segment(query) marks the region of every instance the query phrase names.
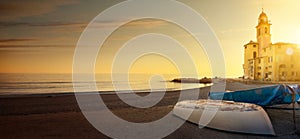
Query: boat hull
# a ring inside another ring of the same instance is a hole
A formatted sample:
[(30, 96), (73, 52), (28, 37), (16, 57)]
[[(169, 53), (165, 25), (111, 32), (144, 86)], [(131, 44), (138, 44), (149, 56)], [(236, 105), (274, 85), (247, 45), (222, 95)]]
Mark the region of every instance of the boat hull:
[[(228, 102), (215, 102), (211, 100), (200, 104), (196, 101), (181, 102), (177, 103), (173, 109), (173, 113), (177, 116), (190, 122), (197, 124), (201, 127), (207, 127), (220, 130), (234, 132), (247, 133), (252, 134), (271, 135), (275, 135), (271, 122), (268, 116), (264, 110), (259, 106), (252, 104), (247, 104), (247, 106), (254, 107), (256, 108), (255, 111), (242, 110), (236, 109), (238, 108), (223, 110), (220, 108), (215, 112), (213, 117), (206, 118), (211, 121), (203, 121), (204, 118), (205, 120), (205, 112), (212, 113), (212, 108), (206, 108), (212, 105), (215, 106), (219, 105), (226, 106)], [(247, 103), (241, 103), (229, 102), (230, 105), (234, 104), (238, 104), (242, 106), (242, 105)], [(204, 117), (201, 121), (201, 116), (204, 116)], [(190, 105), (187, 107), (183, 105)], [(205, 105), (206, 109), (202, 106)], [(194, 108), (190, 106), (195, 106)], [(190, 116), (187, 115), (190, 114)]]
[[(294, 91), (299, 91), (294, 89), (287, 85), (271, 85), (273, 86), (261, 87), (263, 88), (258, 88), (247, 90), (243, 90), (231, 92), (210, 92), (208, 96), (210, 98), (208, 99), (217, 100), (224, 100), (237, 102), (241, 102), (254, 104), (262, 106), (268, 106), (280, 104), (290, 104), (294, 102), (293, 97)], [(300, 100), (300, 97), (298, 93), (295, 93), (295, 100), (298, 101)]]

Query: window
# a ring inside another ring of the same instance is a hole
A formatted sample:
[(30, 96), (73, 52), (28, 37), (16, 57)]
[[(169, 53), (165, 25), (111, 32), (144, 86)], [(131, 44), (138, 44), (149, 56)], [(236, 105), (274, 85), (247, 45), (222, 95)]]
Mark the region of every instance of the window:
[(291, 68), (294, 68), (294, 66), (295, 65), (291, 64)]
[(253, 45), (253, 48), (256, 48), (256, 45)]
[(261, 67), (258, 67), (258, 70), (261, 70)]
[(259, 65), (261, 63), (261, 59), (259, 59)]
[(278, 67), (281, 68), (286, 68), (286, 65), (284, 64), (282, 64)]
[(269, 57), (268, 60), (269, 63), (273, 62), (272, 61), (272, 57)]
[(253, 58), (255, 59), (257, 54), (255, 53), (257, 52), (253, 52)]
[(267, 73), (270, 75), (272, 75), (272, 72)]
[(265, 33), (268, 33), (268, 29), (269, 28), (265, 27)]
[(291, 72), (291, 75), (294, 76), (295, 72)]

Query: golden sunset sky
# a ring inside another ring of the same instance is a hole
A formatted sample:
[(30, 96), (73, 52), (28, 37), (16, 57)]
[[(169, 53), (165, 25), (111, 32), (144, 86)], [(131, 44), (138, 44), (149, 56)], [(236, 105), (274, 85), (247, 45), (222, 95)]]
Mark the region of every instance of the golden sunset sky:
[[(115, 0), (90, 0), (87, 2), (84, 0), (53, 0), (49, 1), (43, 0), (38, 1), (34, 0), (2, 0), (0, 3), (0, 68), (0, 73), (71, 73), (73, 56), (77, 42), (82, 32), (90, 21), (96, 16), (104, 10), (123, 1)], [(219, 40), (223, 50), (227, 76), (243, 76), (243, 71), (242, 67), (243, 61), (243, 45), (252, 40), (256, 41), (256, 32), (255, 27), (258, 21), (258, 17), (261, 12), (263, 7), (272, 24), (271, 28), (272, 42), (287, 42), (300, 44), (300, 0), (184, 0), (178, 0), (192, 8), (204, 17), (215, 32)], [(198, 73), (202, 76), (210, 76), (211, 72), (209, 61), (204, 51), (190, 35), (176, 25), (160, 20), (149, 19), (147, 20), (140, 20), (131, 22), (118, 29), (106, 42), (99, 53), (96, 68), (96, 73), (107, 73), (111, 72), (111, 64), (116, 53), (122, 44), (132, 37), (139, 34), (153, 32), (166, 34), (173, 37), (182, 43), (190, 53), (196, 63)], [(146, 55), (133, 62), (130, 72), (135, 73), (166, 73), (170, 74), (179, 72), (175, 64), (163, 57), (156, 55)], [(118, 19), (110, 21), (104, 21), (99, 24), (103, 27), (109, 27)], [(174, 53), (180, 55), (181, 52), (174, 51)], [(152, 42), (143, 42), (148, 44)]]

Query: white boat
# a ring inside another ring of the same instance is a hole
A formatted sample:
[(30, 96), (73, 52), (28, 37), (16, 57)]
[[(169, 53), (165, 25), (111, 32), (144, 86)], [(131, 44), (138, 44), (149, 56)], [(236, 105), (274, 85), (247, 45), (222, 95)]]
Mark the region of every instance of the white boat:
[(246, 103), (241, 103), (229, 101), (207, 100), (202, 99), (200, 100), (189, 100), (178, 102), (175, 106), (173, 110), (173, 114), (183, 119), (193, 123), (197, 124), (201, 127), (207, 127), (220, 130), (234, 132), (247, 133), (252, 134), (271, 135), (275, 135), (275, 133), (270, 120), (267, 114), (262, 107), (254, 104)]

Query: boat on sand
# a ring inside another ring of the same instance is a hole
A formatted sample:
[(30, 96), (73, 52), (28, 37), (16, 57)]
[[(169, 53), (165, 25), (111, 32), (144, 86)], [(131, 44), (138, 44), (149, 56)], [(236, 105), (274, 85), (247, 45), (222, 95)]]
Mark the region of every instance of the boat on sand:
[(275, 135), (273, 127), (269, 118), (267, 114), (262, 107), (254, 104), (246, 103), (240, 103), (231, 101), (209, 100), (202, 99), (198, 100), (189, 100), (178, 102), (175, 106), (173, 110), (173, 114), (183, 119), (193, 123), (197, 124), (201, 127), (207, 127), (220, 130), (234, 132), (247, 133), (252, 134), (271, 135)]
[(268, 106), (285, 104), (289, 104), (297, 102), (300, 102), (300, 97), (298, 93), (300, 92), (300, 88), (299, 90), (293, 88), (288, 85), (274, 85), (270, 86), (246, 90), (243, 90), (231, 92), (210, 92), (208, 96), (210, 98), (208, 99), (219, 100), (224, 100), (237, 102), (241, 102), (250, 103), (258, 105), (265, 107)]

